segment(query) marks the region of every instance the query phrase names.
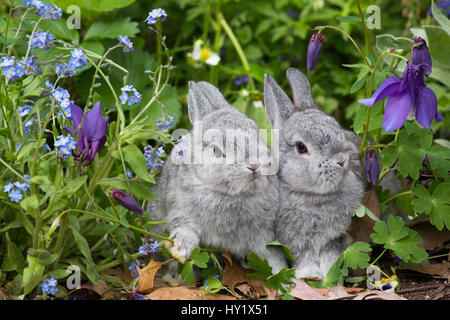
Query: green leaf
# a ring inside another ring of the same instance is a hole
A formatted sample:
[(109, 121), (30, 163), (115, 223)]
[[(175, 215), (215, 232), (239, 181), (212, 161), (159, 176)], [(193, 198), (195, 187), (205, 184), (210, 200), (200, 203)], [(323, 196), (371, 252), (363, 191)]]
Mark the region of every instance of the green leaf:
[(283, 252), (283, 253), (285, 257), (288, 261), (293, 261), (295, 260), (289, 248), (288, 247), (277, 240), (276, 240), (267, 244), (267, 246), (279, 246)]
[(27, 254), (27, 261), (28, 265), (23, 271), (23, 281), (24, 295), (27, 295), (29, 293), (41, 282), (45, 267), (37, 258)]
[(279, 273), (273, 275), (268, 278), (264, 284), (264, 286), (270, 289), (285, 291), (285, 290), (282, 285), (285, 284), (285, 285), (293, 283), (291, 279), (296, 277), (295, 276), (295, 269), (282, 268), (279, 272)]
[(72, 232), (75, 242), (80, 250), (80, 251), (86, 259), (87, 269), (86, 274), (92, 283), (96, 283), (99, 276), (95, 268), (87, 240), (74, 228), (71, 226), (70, 228)]
[(83, 175), (85, 176), (78, 177), (74, 179), (69, 181), (69, 182), (63, 189), (63, 194), (68, 197), (69, 197), (75, 193), (86, 181), (87, 179), (87, 175)]
[(402, 259), (406, 262), (421, 262), (428, 256), (424, 248), (417, 246), (423, 242), (423, 241), (414, 230), (406, 227), (401, 217), (389, 216), (387, 226), (385, 222), (380, 221), (375, 224), (374, 229), (375, 233), (370, 235), (375, 244), (383, 244), (385, 248), (394, 251), (398, 257)]
[(432, 12), (433, 16), (448, 34), (450, 35), (450, 21), (442, 12), (436, 5), (434, 1), (432, 1)]
[(269, 278), (272, 274), (272, 268), (269, 264), (267, 260), (267, 259), (262, 260), (256, 253), (252, 252), (251, 252), (249, 257), (248, 260), (248, 264), (250, 268), (256, 271), (255, 273), (249, 274), (247, 275), (251, 278), (255, 278), (263, 280)]
[(193, 284), (194, 280), (193, 266), (193, 262), (191, 261), (189, 261), (185, 263), (182, 270), (182, 277), (186, 284), (191, 285)]
[(397, 158), (398, 162), (397, 166), (402, 176), (406, 178), (409, 174), (414, 179), (418, 179), (420, 170), (422, 167), (422, 162), (427, 154), (418, 144), (418, 138), (414, 135), (408, 135), (405, 129), (399, 131), (398, 141), (394, 141), (382, 151), (382, 164), (386, 167), (392, 166)]
[(429, 48), (432, 58), (438, 62), (439, 64), (444, 66), (448, 68), (450, 67), (450, 49), (448, 45), (450, 42), (450, 35), (446, 32), (441, 27), (433, 26), (425, 26), (424, 28), (427, 35)]
[(210, 258), (207, 252), (201, 252), (201, 251), (200, 247), (196, 247), (192, 252), (190, 256), (190, 258), (193, 264), (200, 268), (205, 268), (207, 267), (207, 263), (210, 259)]
[(327, 286), (333, 286), (337, 283), (342, 284), (344, 279), (344, 277), (348, 275), (348, 268), (356, 269), (357, 268), (367, 268), (369, 264), (370, 258), (369, 254), (372, 250), (369, 244), (362, 242), (355, 242), (350, 246), (340, 255), (336, 261), (331, 267), (327, 274), (324, 284)]
[(208, 276), (207, 279), (207, 285), (202, 287), (203, 290), (205, 290), (206, 294), (212, 294), (216, 293), (222, 289), (223, 287), (222, 283), (220, 280), (213, 276)]
[(79, 38), (78, 30), (74, 29), (70, 29), (67, 27), (66, 20), (64, 19), (60, 19), (56, 21), (48, 20), (42, 20), (39, 25), (40, 29), (47, 30), (51, 32), (59, 39), (66, 40), (70, 42), (78, 42)]
[(106, 38), (113, 39), (117, 39), (119, 35), (134, 37), (139, 31), (137, 22), (130, 21), (130, 17), (127, 17), (119, 20), (109, 21), (100, 21), (93, 24), (91, 26), (88, 30), (84, 38), (84, 40), (102, 39)]
[(33, 209), (37, 209), (39, 206), (39, 201), (36, 195), (32, 195), (32, 196), (27, 197), (20, 202), (20, 206), (27, 211), (31, 211)]
[(434, 190), (432, 196), (420, 183), (410, 190), (418, 197), (411, 202), (414, 207), (416, 212), (421, 213), (425, 213), (430, 216), (430, 223), (434, 225), (440, 231), (445, 227), (450, 230), (450, 183), (440, 183)]
[(122, 153), (126, 162), (130, 165), (132, 171), (135, 172), (138, 177), (142, 179), (151, 183), (154, 183), (154, 179), (149, 175), (146, 162), (143, 153), (137, 146), (133, 144), (134, 145), (129, 145), (123, 148), (122, 149)]
[(7, 259), (9, 263), (12, 268), (20, 273), (22, 272), (25, 267), (26, 263), (24, 258), (22, 254), (14, 242), (10, 240), (9, 235), (8, 233), (4, 233), (7, 240)]

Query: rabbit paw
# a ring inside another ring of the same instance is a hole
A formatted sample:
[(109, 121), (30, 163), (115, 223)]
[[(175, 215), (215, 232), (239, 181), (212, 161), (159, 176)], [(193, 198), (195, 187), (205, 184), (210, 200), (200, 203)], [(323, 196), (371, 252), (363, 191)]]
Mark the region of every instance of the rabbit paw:
[(180, 262), (183, 264), (187, 261), (187, 256), (180, 251), (183, 251), (178, 248), (179, 247), (174, 246), (172, 242), (167, 242), (165, 246), (169, 250), (170, 254)]
[(309, 266), (304, 266), (296, 269), (295, 272), (295, 278), (299, 279), (306, 278), (321, 278), (321, 274), (319, 268), (313, 265)]

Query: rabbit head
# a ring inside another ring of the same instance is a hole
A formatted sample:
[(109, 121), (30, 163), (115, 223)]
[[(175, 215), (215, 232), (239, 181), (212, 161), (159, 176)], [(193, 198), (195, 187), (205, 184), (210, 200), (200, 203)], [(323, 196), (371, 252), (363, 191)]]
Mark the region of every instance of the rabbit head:
[(190, 80), (188, 98), (188, 114), (193, 127), (192, 133), (188, 136), (187, 149), (191, 152), (182, 163), (187, 164), (186, 159), (190, 160), (189, 166), (196, 177), (202, 184), (216, 191), (232, 195), (265, 187), (268, 183), (267, 168), (271, 166), (271, 157), (270, 150), (265, 143), (259, 136), (258, 128), (255, 122), (247, 117), (236, 109), (229, 105), (218, 89), (206, 82), (194, 82)]
[(280, 143), (280, 164), (279, 176), (291, 189), (305, 193), (320, 194), (334, 193), (344, 187), (353, 184), (357, 184), (360, 179), (360, 161), (358, 151), (356, 135), (349, 131), (342, 129), (336, 120), (318, 109), (313, 100), (308, 80), (298, 69), (287, 69), (287, 77), (292, 89), (293, 97), (293, 102), (270, 75), (265, 74), (264, 91), (264, 96), (267, 115), (275, 129), (279, 129)]

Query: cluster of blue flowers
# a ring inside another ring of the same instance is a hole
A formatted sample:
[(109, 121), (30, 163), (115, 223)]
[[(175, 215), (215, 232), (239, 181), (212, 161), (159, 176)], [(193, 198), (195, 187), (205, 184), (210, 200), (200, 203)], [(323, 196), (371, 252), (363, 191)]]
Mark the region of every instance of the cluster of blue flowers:
[(30, 41), (30, 47), (32, 52), (35, 48), (39, 48), (47, 50), (51, 47), (54, 47), (54, 43), (55, 37), (51, 32), (47, 31), (48, 32), (41, 32), (34, 33)]
[[(17, 203), (21, 201), (23, 197), (23, 196), (22, 192), (26, 192), (30, 187), (30, 186), (27, 182), (23, 182), (17, 181), (13, 183), (10, 183), (4, 186), (3, 191), (9, 195), (10, 201)], [(29, 181), (30, 180), (30, 176), (28, 175), (24, 175), (24, 178)]]
[(141, 101), (142, 97), (142, 95), (131, 85), (127, 85), (122, 88), (121, 89), (122, 93), (119, 97), (120, 100), (122, 104), (128, 103), (126, 104), (130, 105), (133, 105)]
[(0, 67), (2, 67), (3, 68), (2, 75), (11, 80), (15, 80), (20, 78), (25, 74), (25, 70), (24, 66), (19, 63), (15, 63), (17, 62), (15, 60), (8, 57), (2, 57), (0, 61)]
[(45, 281), (41, 283), (42, 292), (47, 293), (53, 295), (58, 291), (57, 284), (58, 284), (57, 280), (52, 277), (50, 279), (46, 279)]
[(167, 16), (166, 12), (162, 9), (160, 8), (156, 8), (158, 9), (153, 9), (149, 14), (146, 20), (144, 21), (149, 25), (150, 25), (157, 24), (155, 23), (159, 20), (164, 22)]
[(162, 146), (158, 147), (160, 148), (155, 148), (150, 145), (147, 145), (144, 149), (144, 158), (145, 158), (148, 170), (153, 169), (161, 168), (164, 164), (164, 162), (161, 158), (161, 157), (164, 152), (164, 150)]
[(72, 77), (76, 74), (76, 70), (81, 70), (87, 63), (87, 58), (86, 56), (81, 49), (73, 49), (75, 50), (71, 51), (71, 56), (69, 62), (64, 64), (60, 64), (56, 63), (55, 65), (56, 69), (56, 73), (59, 77), (64, 78)]
[(140, 246), (138, 252), (143, 255), (147, 255), (155, 253), (159, 248), (159, 244), (158, 241), (156, 241), (152, 244), (148, 243), (144, 243), (144, 244)]
[(62, 110), (58, 111), (60, 112), (58, 113), (64, 117), (69, 118), (71, 117), (71, 113), (70, 104), (74, 102), (70, 100), (70, 96), (69, 92), (65, 89), (64, 89), (59, 86), (54, 89), (53, 90), (53, 86), (47, 79), (46, 84), (46, 85), (51, 95), (59, 104)]
[(165, 130), (169, 128), (174, 125), (174, 120), (175, 114), (173, 115), (168, 117), (168, 119), (162, 118), (158, 118), (156, 123), (159, 130)]
[(129, 36), (125, 36), (119, 35), (118, 39), (119, 43), (123, 48), (124, 53), (125, 52), (129, 52), (133, 50), (133, 44), (128, 37)]
[(24, 132), (25, 136), (30, 132), (33, 127), (33, 124), (36, 128), (36, 119), (34, 118), (32, 118), (24, 122)]
[(22, 118), (30, 114), (30, 113), (33, 108), (33, 106), (25, 104), (24, 106), (19, 106), (18, 108), (20, 117), (22, 117)]
[[(36, 56), (27, 57), (27, 58), (25, 62), (26, 66), (27, 66), (33, 70), (35, 71), (33, 72), (39, 73), (40, 70), (37, 64), (37, 61), (38, 57)], [(32, 72), (29, 72), (29, 74), (32, 74)]]
[(71, 154), (71, 153), (76, 147), (76, 143), (72, 136), (67, 136), (61, 135), (59, 136), (58, 136), (54, 146), (58, 148), (58, 156), (64, 159), (68, 158)]
[(55, 21), (61, 18), (62, 14), (62, 10), (55, 5), (50, 3), (45, 2), (36, 0), (23, 0), (23, 6), (26, 8), (34, 7), (36, 9), (35, 14), (52, 20)]

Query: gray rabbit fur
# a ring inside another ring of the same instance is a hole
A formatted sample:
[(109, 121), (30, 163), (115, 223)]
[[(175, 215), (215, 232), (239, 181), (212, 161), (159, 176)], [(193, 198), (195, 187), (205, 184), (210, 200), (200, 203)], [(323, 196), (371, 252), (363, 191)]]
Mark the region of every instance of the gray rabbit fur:
[[(267, 243), (275, 240), (275, 220), (278, 209), (278, 180), (276, 175), (261, 175), (261, 169), (270, 165), (271, 157), (260, 157), (259, 162), (249, 159), (248, 144), (258, 145), (258, 153), (270, 155), (270, 150), (261, 139), (254, 140), (258, 135), (258, 128), (255, 122), (228, 104), (218, 89), (206, 82), (197, 82), (189, 81), (188, 112), (193, 129), (189, 134), (187, 147), (195, 157), (196, 145), (205, 153), (216, 159), (219, 163), (186, 163), (188, 159), (193, 160), (187, 155), (183, 156), (177, 164), (169, 159), (165, 164), (158, 182), (153, 190), (159, 200), (149, 203), (147, 210), (153, 220), (162, 220), (168, 222), (154, 232), (162, 232), (165, 227), (174, 241), (171, 253), (181, 262), (185, 262), (195, 247), (222, 249), (232, 254), (245, 265), (249, 252), (254, 252), (269, 262), (275, 272), (286, 266), (282, 252), (272, 246), (265, 247)], [(245, 151), (245, 163), (228, 164), (220, 162), (220, 158), (226, 159), (224, 145), (236, 150)], [(192, 136), (200, 122), (204, 133), (209, 129), (217, 129), (222, 135), (223, 141), (206, 138), (204, 134), (199, 142)], [(230, 141), (225, 139), (227, 129), (237, 129), (247, 140), (243, 145), (236, 140)], [(180, 151), (174, 148), (171, 158)]]
[(313, 100), (308, 80), (298, 69), (287, 69), (287, 77), (292, 88), (293, 102), (270, 75), (265, 74), (264, 96), (267, 115), (275, 129), (279, 129), (280, 143), (279, 185), (280, 189), (280, 211), (276, 223), (276, 235), (279, 241), (288, 246), (292, 252), (295, 259), (293, 264), (297, 278), (314, 277), (325, 278), (329, 269), (336, 259), (351, 243), (351, 239), (346, 232), (351, 222), (352, 214), (359, 204), (364, 192), (364, 188), (361, 177), (361, 167), (357, 136), (351, 132), (341, 128), (336, 120), (318, 109)]

